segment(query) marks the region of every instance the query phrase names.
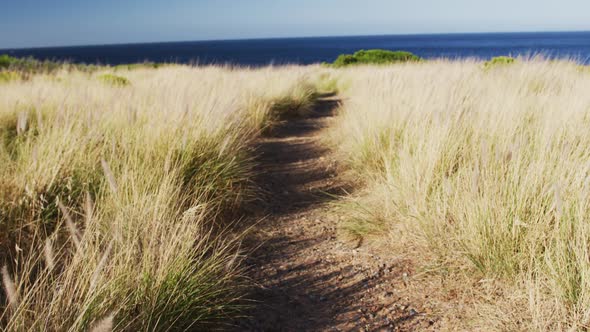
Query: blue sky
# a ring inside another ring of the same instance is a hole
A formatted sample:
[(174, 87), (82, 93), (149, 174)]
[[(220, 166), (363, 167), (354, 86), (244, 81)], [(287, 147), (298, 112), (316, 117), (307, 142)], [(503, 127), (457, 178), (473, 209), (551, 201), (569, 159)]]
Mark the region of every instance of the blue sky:
[(277, 37), (388, 34), (511, 31), (535, 31), (590, 30), (590, 0), (580, 0), (410, 0), (105, 0), (97, 1), (75, 0), (0, 0), (0, 48), (77, 45), (140, 42)]

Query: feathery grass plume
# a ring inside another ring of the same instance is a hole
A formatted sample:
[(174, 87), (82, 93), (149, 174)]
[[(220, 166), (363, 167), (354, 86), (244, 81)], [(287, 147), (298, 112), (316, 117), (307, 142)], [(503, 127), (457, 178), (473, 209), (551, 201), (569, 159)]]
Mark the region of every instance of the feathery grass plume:
[(37, 122), (37, 127), (40, 129), (38, 130), (42, 130), (44, 126), (43, 120), (43, 116), (40, 107), (40, 105), (38, 105), (38, 106), (34, 108)]
[(55, 257), (53, 247), (53, 241), (49, 238), (47, 238), (45, 242), (44, 249), (44, 256), (47, 267), (49, 270), (53, 270), (55, 266)]
[(110, 188), (113, 193), (116, 194), (118, 190), (117, 184), (114, 176), (106, 160), (102, 159), (101, 160), (101, 165), (106, 178)]
[(24, 134), (27, 129), (28, 119), (28, 112), (18, 112), (17, 123), (17, 128), (16, 126), (17, 135), (21, 135)]
[(480, 153), (481, 157), (481, 165), (484, 169), (489, 166), (490, 157), (489, 159), (490, 153), (490, 147), (488, 141), (484, 139), (481, 143), (481, 149)]
[(235, 250), (235, 254), (228, 260), (224, 267), (224, 268), (227, 273), (231, 273), (235, 266), (238, 261), (238, 259), (240, 256), (240, 249), (242, 244), (240, 240), (240, 243), (238, 243)]
[(35, 146), (32, 151), (31, 156), (32, 162), (32, 166), (36, 167), (38, 164), (38, 148), (39, 147)]
[(165, 173), (169, 173), (171, 169), (171, 166), (173, 154), (173, 150), (171, 149), (167, 152), (166, 157), (164, 163), (164, 171)]
[(513, 236), (516, 237), (517, 235), (520, 227), (521, 228), (527, 228), (528, 226), (526, 223), (522, 222), (520, 218), (516, 217), (515, 218), (513, 222), (513, 228), (512, 226)]
[(5, 289), (7, 298), (10, 306), (17, 307), (19, 302), (19, 297), (18, 293), (17, 288), (9, 273), (8, 268), (5, 264), (1, 271), (3, 284)]
[(99, 321), (92, 327), (90, 331), (93, 332), (110, 332), (113, 330), (114, 320), (114, 315), (110, 315), (104, 318)]
[(75, 245), (78, 250), (81, 248), (81, 235), (76, 226), (67, 209), (58, 197), (57, 202), (57, 204), (65, 220), (67, 228), (70, 234), (70, 236)]
[(472, 172), (471, 183), (471, 191), (474, 193), (478, 193), (480, 190), (480, 183), (479, 185), (480, 179), (480, 170), (479, 163), (478, 165), (477, 163)]
[(232, 138), (231, 136), (227, 136), (223, 141), (220, 146), (218, 156), (219, 157), (223, 156), (226, 148), (228, 147), (229, 143)]
[(85, 197), (85, 203), (84, 207), (85, 213), (86, 223), (87, 227), (91, 223), (94, 211), (94, 203), (91, 194), (87, 191), (86, 190)]
[(107, 262), (109, 256), (111, 252), (113, 244), (113, 241), (111, 240), (94, 271), (90, 282), (90, 289), (94, 289), (102, 271)]
[(442, 183), (443, 189), (443, 193), (448, 197), (452, 195), (453, 191), (452, 183), (451, 182), (448, 177), (445, 177), (443, 180), (443, 185)]
[(553, 187), (554, 199), (554, 205), (553, 205), (555, 216), (556, 221), (555, 226), (557, 228), (559, 227), (560, 221), (563, 215), (563, 202), (561, 196), (560, 189), (560, 185), (556, 183)]

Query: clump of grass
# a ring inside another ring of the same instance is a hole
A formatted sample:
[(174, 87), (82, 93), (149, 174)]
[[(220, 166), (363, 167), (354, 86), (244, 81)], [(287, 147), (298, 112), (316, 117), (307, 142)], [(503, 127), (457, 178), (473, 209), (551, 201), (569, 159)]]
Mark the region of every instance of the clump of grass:
[(414, 62), (421, 61), (421, 58), (409, 52), (403, 51), (394, 51), (375, 49), (370, 50), (360, 50), (351, 55), (347, 54), (340, 55), (333, 63), (333, 67), (344, 67), (352, 65), (367, 64), (371, 64), (382, 65), (403, 62)]
[[(366, 67), (349, 69), (342, 76), (353, 84), (345, 93), (346, 101), (334, 129), (333, 140), (357, 178), (362, 179), (367, 186), (364, 194), (354, 200), (343, 226), (355, 236), (386, 238), (396, 248), (410, 247), (413, 255), (420, 252), (432, 257), (446, 271), (469, 274), (476, 280), (495, 280), (519, 301), (506, 304), (492, 294), (486, 301), (496, 305), (497, 316), (481, 316), (483, 326), (501, 326), (505, 329), (584, 329), (590, 314), (590, 288), (586, 279), (590, 270), (587, 259), (590, 254), (586, 239), (590, 234), (586, 221), (590, 216), (588, 201), (590, 135), (586, 129), (590, 116), (588, 91), (590, 77), (572, 69), (570, 62), (522, 61), (517, 71), (480, 71), (481, 63), (440, 61), (425, 64), (379, 68)], [(521, 316), (496, 319), (508, 311), (519, 312)], [(470, 284), (465, 292), (473, 295)]]
[(316, 93), (315, 87), (309, 84), (299, 84), (291, 94), (280, 98), (273, 101), (270, 110), (271, 116), (279, 120), (282, 120), (307, 116), (312, 110), (315, 103)]
[(331, 73), (327, 72), (324, 72), (319, 74), (314, 85), (316, 88), (318, 93), (323, 94), (338, 94), (340, 87), (340, 79)]
[(493, 68), (499, 66), (504, 66), (516, 63), (516, 59), (512, 57), (504, 56), (497, 56), (499, 57), (494, 57), (488, 61), (487, 60), (484, 64), (484, 68), (487, 69)]
[(270, 134), (280, 123), (295, 118), (305, 117), (311, 113), (319, 95), (319, 88), (318, 80), (309, 76), (299, 68), (285, 68), (280, 71), (283, 75), (291, 76), (292, 79), (284, 81), (282, 85), (269, 86), (264, 89), (267, 92), (261, 96), (258, 92), (246, 98), (249, 117), (253, 123), (253, 127), (257, 128), (262, 134)]
[(98, 77), (99, 80), (106, 84), (113, 85), (111, 86), (124, 87), (130, 85), (131, 83), (127, 78), (120, 76), (112, 74), (103, 74), (99, 76)]

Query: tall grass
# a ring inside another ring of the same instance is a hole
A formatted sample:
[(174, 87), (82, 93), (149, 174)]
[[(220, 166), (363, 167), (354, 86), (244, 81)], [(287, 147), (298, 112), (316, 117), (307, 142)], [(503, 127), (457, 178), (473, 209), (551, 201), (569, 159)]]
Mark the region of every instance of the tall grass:
[[(409, 246), (417, 252), (429, 252), (445, 270), (465, 270), (477, 279), (497, 280), (525, 300), (513, 304), (525, 316), (516, 317), (501, 313), (483, 322), (486, 328), (552, 330), (587, 329), (590, 323), (590, 204), (590, 94), (590, 75), (579, 70), (574, 63), (522, 59), (508, 66), (484, 67), (482, 63), (470, 61), (413, 63), (384, 67), (353, 68), (339, 73), (351, 86), (344, 91), (347, 100), (332, 134), (342, 154), (356, 174), (366, 182), (367, 190), (343, 226), (352, 235), (365, 237), (386, 235), (390, 242)], [(512, 308), (497, 308), (498, 313), (510, 312)], [(464, 289), (473, 287), (464, 283)]]
[(300, 104), (312, 103), (313, 94), (307, 82), (310, 70), (293, 68), (236, 69), (217, 67), (168, 66), (160, 69), (141, 68), (120, 74), (128, 84), (104, 84), (104, 75), (112, 75), (107, 68), (94, 73), (62, 70), (4, 84), (0, 96), (0, 245), (3, 286), (0, 295), (0, 325), (7, 331), (36, 330), (65, 331), (110, 330), (178, 330), (205, 328), (238, 310), (241, 295), (239, 238), (225, 233), (232, 221), (227, 219), (255, 195), (251, 144), (272, 122), (275, 103), (287, 100)]

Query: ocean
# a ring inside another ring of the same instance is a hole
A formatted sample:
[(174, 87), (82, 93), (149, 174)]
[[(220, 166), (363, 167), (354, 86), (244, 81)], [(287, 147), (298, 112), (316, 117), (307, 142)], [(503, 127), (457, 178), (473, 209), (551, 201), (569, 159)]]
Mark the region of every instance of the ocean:
[(78, 63), (115, 65), (148, 61), (161, 62), (212, 64), (228, 64), (254, 66), (290, 64), (309, 64), (333, 61), (339, 54), (352, 53), (361, 49), (381, 49), (409, 51), (427, 59), (440, 58), (458, 59), (467, 58), (488, 59), (498, 55), (527, 56), (542, 55), (548, 58), (572, 58), (582, 63), (590, 64), (590, 32), (540, 32), (536, 33), (497, 33), (398, 35), (267, 39), (179, 42), (85, 46), (33, 48), (25, 49), (3, 49), (0, 53), (19, 57), (30, 56), (40, 59), (62, 60)]

